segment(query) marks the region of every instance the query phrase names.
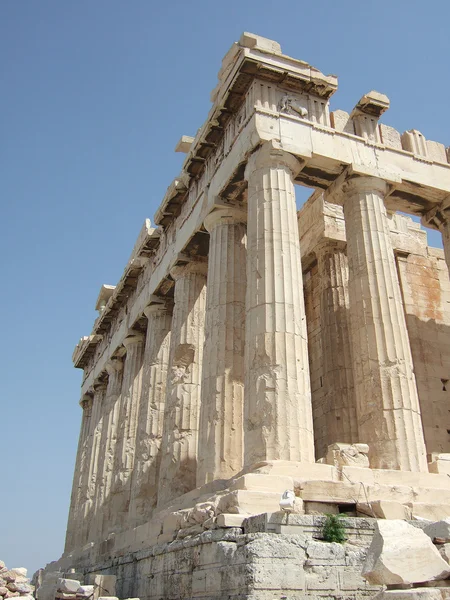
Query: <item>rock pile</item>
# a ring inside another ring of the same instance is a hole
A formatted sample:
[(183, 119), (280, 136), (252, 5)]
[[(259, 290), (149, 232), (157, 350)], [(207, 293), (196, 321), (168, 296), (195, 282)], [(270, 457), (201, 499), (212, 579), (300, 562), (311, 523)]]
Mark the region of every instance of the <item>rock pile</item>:
[(34, 586), (31, 585), (28, 577), (27, 579), (27, 569), (23, 568), (24, 567), (8, 569), (3, 561), (0, 560), (0, 599), (3, 600), (15, 597), (20, 597), (24, 600), (33, 600)]

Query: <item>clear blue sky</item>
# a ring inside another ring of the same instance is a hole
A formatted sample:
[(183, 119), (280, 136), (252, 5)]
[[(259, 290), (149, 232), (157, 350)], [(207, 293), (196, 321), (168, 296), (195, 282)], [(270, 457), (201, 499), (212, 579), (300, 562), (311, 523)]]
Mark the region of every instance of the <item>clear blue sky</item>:
[(27, 566), (31, 572), (62, 553), (80, 419), (79, 396), (81, 373), (71, 366), (71, 353), (79, 338), (90, 333), (95, 316), (95, 302), (101, 283), (117, 283), (145, 217), (152, 217), (168, 185), (178, 173), (184, 156), (172, 152), (181, 134), (195, 135), (210, 109), (209, 97), (223, 56), (244, 29), (277, 40), (285, 53), (307, 61), (324, 72), (339, 75), (339, 89), (332, 100), (332, 107), (350, 111), (358, 99), (372, 88), (389, 95), (392, 106), (382, 120), (401, 131), (417, 128), (428, 138), (450, 144), (449, 113), (450, 3), (446, 0), (421, 1), (405, 0), (294, 2), (247, 1), (57, 0), (1, 0), (0, 5), (0, 178), (3, 341), (0, 347), (2, 374), (0, 421), (1, 440), (0, 557), (10, 566)]

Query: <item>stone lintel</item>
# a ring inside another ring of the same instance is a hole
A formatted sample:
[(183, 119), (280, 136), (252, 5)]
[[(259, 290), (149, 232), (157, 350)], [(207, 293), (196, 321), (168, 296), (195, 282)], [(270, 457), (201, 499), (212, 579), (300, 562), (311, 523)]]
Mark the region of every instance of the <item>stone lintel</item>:
[(256, 169), (267, 167), (272, 167), (285, 166), (289, 168), (295, 178), (305, 165), (306, 161), (297, 157), (283, 149), (280, 143), (275, 140), (271, 140), (262, 144), (251, 156), (245, 170), (245, 177), (247, 180), (252, 172)]
[(364, 165), (357, 165), (352, 163), (338, 176), (324, 193), (325, 200), (333, 204), (343, 204), (346, 193), (350, 186), (382, 186), (384, 195), (388, 195), (397, 184), (401, 183), (401, 179), (396, 173), (390, 172), (370, 166)]
[(123, 341), (123, 345), (127, 348), (132, 345), (138, 343), (144, 343), (145, 341), (145, 335), (140, 332), (132, 330), (131, 330), (127, 336)]
[(215, 209), (205, 217), (204, 226), (210, 233), (214, 227), (221, 223), (247, 223), (247, 211), (239, 207), (221, 207)]

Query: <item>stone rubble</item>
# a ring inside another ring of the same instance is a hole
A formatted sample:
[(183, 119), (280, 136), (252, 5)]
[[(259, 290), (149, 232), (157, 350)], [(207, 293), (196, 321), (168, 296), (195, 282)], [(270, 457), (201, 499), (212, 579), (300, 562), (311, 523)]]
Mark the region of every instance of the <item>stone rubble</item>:
[(34, 596), (35, 587), (30, 584), (30, 580), (27, 576), (27, 569), (23, 567), (8, 569), (3, 561), (0, 560), (0, 599), (5, 600), (8, 598), (19, 597), (24, 598), (24, 600), (32, 600)]

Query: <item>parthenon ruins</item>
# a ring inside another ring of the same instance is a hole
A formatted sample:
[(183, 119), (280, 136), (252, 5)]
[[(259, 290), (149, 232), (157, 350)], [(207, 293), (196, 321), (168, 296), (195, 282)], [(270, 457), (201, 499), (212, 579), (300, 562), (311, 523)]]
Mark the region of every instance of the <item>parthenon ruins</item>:
[[(146, 220), (118, 285), (102, 285), (96, 307), (99, 314), (90, 335), (81, 339), (73, 354), (74, 366), (84, 370), (81, 399), (82, 417), (63, 565), (114, 572), (124, 582), (132, 577), (120, 571), (119, 557), (134, 556), (134, 563), (144, 566), (144, 549), (155, 559), (164, 553), (149, 549), (250, 522), (251, 516), (279, 512), (280, 495), (288, 489), (294, 493), (293, 513), (307, 516), (347, 510), (347, 514), (404, 518), (438, 518), (450, 515), (450, 284), (450, 150), (413, 129), (402, 134), (378, 120), (389, 109), (389, 97), (374, 90), (364, 94), (350, 113), (329, 107), (338, 82), (303, 61), (284, 55), (278, 42), (245, 32), (224, 57), (207, 119), (194, 138), (182, 136), (176, 150), (187, 154), (181, 172), (170, 185), (152, 222)], [(140, 568), (129, 593), (142, 598), (173, 598), (162, 574), (158, 590), (148, 591), (142, 582), (148, 566)], [(442, 232), (444, 251), (427, 246), (426, 230), (405, 213), (421, 218), (422, 224)], [(297, 213), (295, 191), (296, 184), (311, 188), (311, 196)], [(222, 580), (221, 594), (232, 588)], [(217, 597), (207, 588), (202, 597)]]

